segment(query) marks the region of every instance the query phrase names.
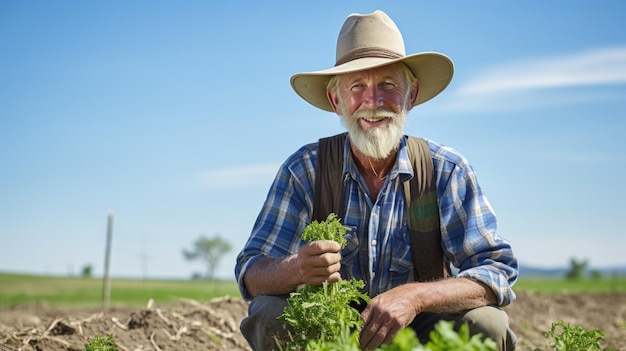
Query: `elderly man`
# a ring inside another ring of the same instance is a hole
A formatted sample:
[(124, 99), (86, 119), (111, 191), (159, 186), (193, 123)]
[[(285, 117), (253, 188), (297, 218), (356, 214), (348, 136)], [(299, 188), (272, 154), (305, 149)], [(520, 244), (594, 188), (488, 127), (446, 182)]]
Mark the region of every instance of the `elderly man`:
[[(430, 52), (406, 55), (402, 35), (392, 20), (382, 11), (366, 15), (352, 14), (346, 20), (338, 37), (335, 67), (325, 70), (294, 75), (291, 80), (292, 87), (306, 101), (319, 108), (339, 115), (348, 133), (303, 146), (290, 156), (280, 168), (248, 241), (238, 256), (235, 274), (243, 297), (250, 301), (249, 316), (242, 321), (241, 330), (254, 350), (275, 350), (275, 338), (285, 337), (287, 327), (277, 320), (286, 305), (286, 298), (302, 284), (318, 285), (343, 279), (357, 278), (365, 282), (365, 291), (372, 299), (361, 312), (364, 323), (360, 336), (360, 347), (370, 351), (391, 340), (402, 328), (412, 327), (423, 342), (438, 321), (443, 319), (469, 324), (470, 332), (493, 338), (501, 351), (515, 348), (515, 334), (510, 330), (508, 316), (499, 308), (514, 301), (515, 295), (511, 288), (518, 276), (517, 261), (508, 242), (496, 234), (496, 218), (467, 160), (456, 151), (429, 140), (419, 139), (422, 147), (410, 147), (416, 138), (405, 136), (404, 129), (408, 111), (440, 93), (451, 82), (454, 64), (445, 55)], [(349, 245), (343, 249), (333, 241), (302, 242), (300, 234), (312, 220), (325, 217), (328, 212), (336, 212), (348, 230)], [(426, 221), (418, 219), (425, 212), (432, 214)], [(456, 267), (456, 276), (449, 275), (451, 265)], [(423, 187), (410, 182), (422, 178)], [(419, 192), (416, 187), (428, 188)]]

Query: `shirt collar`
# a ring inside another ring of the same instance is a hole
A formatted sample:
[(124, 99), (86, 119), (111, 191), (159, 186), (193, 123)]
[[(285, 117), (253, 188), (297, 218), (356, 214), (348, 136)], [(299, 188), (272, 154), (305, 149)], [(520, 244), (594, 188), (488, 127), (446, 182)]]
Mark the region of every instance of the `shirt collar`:
[[(388, 175), (392, 179), (400, 175), (401, 181), (405, 181), (412, 178), (414, 174), (408, 154), (408, 150), (405, 135), (401, 139), (396, 161), (393, 166)], [(347, 137), (344, 146), (344, 156), (342, 176), (344, 182), (348, 176), (352, 176), (353, 179), (358, 179), (357, 175), (359, 171), (350, 149), (350, 139)]]

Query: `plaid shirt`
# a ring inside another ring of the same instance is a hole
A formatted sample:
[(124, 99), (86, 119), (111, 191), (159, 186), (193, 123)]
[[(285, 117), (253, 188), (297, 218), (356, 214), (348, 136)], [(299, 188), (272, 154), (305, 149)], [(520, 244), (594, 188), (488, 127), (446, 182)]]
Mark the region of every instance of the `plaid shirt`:
[[(342, 250), (341, 275), (344, 279), (355, 278), (365, 281), (365, 292), (372, 297), (399, 285), (414, 281), (414, 268), (411, 253), (402, 183), (414, 175), (407, 152), (406, 141), (402, 140), (397, 159), (376, 199), (370, 199), (365, 182), (352, 158), (348, 139), (344, 147), (344, 173), (346, 212), (341, 218), (347, 229), (348, 246)], [(496, 218), (492, 208), (477, 182), (476, 175), (466, 159), (454, 150), (429, 140), (428, 144), (432, 154), (440, 212), (442, 244), (445, 256), (458, 271), (456, 276), (469, 278), (482, 282), (493, 290), (500, 306), (506, 305), (516, 299), (511, 287), (517, 279), (518, 273), (517, 261), (508, 242), (496, 234)], [(246, 299), (251, 299), (243, 284), (243, 277), (248, 267), (260, 256), (282, 257), (294, 254), (304, 243), (299, 236), (311, 220), (317, 158), (317, 142), (304, 146), (290, 156), (280, 168), (270, 189), (264, 205), (255, 223), (250, 238), (238, 256), (235, 272), (242, 296)]]

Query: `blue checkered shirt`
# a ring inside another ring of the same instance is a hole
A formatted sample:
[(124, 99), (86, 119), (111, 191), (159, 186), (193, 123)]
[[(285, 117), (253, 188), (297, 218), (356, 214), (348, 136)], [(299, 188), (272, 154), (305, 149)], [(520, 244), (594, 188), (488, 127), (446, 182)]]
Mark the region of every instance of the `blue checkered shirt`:
[[(369, 198), (366, 184), (359, 172), (350, 151), (349, 138), (344, 147), (344, 161), (343, 170), (345, 187), (346, 213), (340, 216), (347, 229), (348, 246), (342, 250), (341, 275), (344, 279), (355, 278), (365, 281), (365, 292), (372, 297), (399, 285), (414, 281), (414, 272), (404, 198), (403, 182), (412, 178), (413, 172), (407, 152), (406, 141), (402, 140), (397, 159), (376, 199)], [(511, 288), (518, 276), (517, 261), (508, 242), (496, 234), (496, 218), (493, 210), (477, 181), (475, 173), (466, 159), (454, 150), (427, 140), (432, 154), (440, 213), (442, 246), (445, 256), (458, 272), (455, 276), (469, 278), (482, 282), (494, 291), (499, 305), (507, 305), (516, 298)], [(317, 154), (317, 142), (304, 146), (289, 157), (280, 168), (272, 185), (246, 245), (237, 257), (235, 274), (242, 295), (247, 301), (251, 299), (242, 279), (248, 267), (261, 256), (282, 257), (294, 254), (304, 243), (299, 236), (311, 221)]]

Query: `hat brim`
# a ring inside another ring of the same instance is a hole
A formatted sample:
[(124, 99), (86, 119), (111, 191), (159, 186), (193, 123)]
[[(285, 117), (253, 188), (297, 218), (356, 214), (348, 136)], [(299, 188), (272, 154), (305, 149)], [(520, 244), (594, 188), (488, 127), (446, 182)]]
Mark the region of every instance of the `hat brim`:
[(430, 100), (444, 90), (450, 83), (454, 73), (454, 66), (452, 60), (445, 55), (434, 52), (423, 52), (396, 59), (388, 59), (371, 57), (354, 60), (329, 69), (312, 72), (299, 73), (292, 76), (290, 81), (293, 88), (299, 96), (314, 106), (330, 112), (334, 112), (326, 94), (326, 86), (331, 77), (340, 74), (349, 73), (384, 66), (398, 62), (402, 62), (409, 67), (419, 82), (419, 91), (414, 106)]

